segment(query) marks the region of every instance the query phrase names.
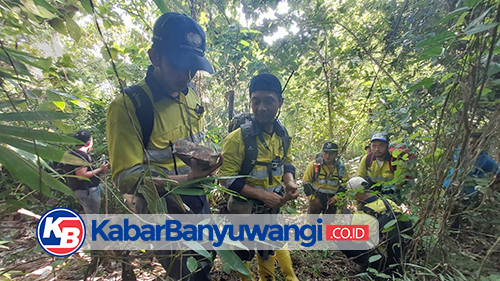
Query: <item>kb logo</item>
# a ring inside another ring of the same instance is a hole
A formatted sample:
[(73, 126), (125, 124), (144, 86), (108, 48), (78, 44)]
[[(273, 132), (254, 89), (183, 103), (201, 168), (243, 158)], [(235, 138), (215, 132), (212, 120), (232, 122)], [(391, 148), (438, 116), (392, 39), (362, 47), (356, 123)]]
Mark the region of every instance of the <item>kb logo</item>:
[(82, 245), (85, 239), (86, 230), (85, 229), (85, 225), (81, 217), (75, 212), (66, 208), (54, 208), (45, 213), (41, 218), (37, 226), (37, 240), (41, 247), (49, 254), (60, 257), (68, 256), (76, 252)]

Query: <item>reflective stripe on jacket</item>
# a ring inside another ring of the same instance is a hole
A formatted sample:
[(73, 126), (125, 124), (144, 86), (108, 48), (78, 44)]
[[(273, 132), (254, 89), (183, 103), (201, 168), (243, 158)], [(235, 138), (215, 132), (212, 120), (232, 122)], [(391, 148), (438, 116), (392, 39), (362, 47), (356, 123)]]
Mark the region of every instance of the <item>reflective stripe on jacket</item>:
[(391, 170), (389, 161), (384, 161), (380, 167), (375, 159), (372, 161), (371, 165), (367, 170), (366, 168), (367, 154), (362, 159), (359, 165), (358, 172), (358, 176), (365, 178), (370, 177), (374, 183), (378, 183), (390, 181), (394, 178), (394, 174)]
[(333, 169), (330, 174), (329, 168), (325, 165), (321, 165), (321, 170), (319, 174), (317, 179), (313, 182), (315, 165), (316, 161), (312, 160), (308, 165), (305, 172), (303, 177), (303, 181), (311, 184), (315, 190), (324, 190), (321, 192), (332, 194), (330, 191), (333, 191), (333, 194), (339, 189), (341, 183), (345, 183), (348, 181), (349, 177), (347, 173), (344, 173), (343, 177), (339, 178), (338, 173), (339, 175), (338, 169), (336, 164), (334, 164)]

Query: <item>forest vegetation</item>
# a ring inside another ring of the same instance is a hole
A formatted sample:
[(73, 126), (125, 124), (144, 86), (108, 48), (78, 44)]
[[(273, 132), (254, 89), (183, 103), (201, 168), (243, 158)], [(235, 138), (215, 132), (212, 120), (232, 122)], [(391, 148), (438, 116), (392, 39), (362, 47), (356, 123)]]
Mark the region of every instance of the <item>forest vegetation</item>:
[[(461, 153), (457, 162), (453, 157), (457, 148), (467, 146), (471, 132), (483, 132), (479, 147), (500, 163), (500, 39), (498, 35), (500, 4), (499, 0), (291, 0), (283, 1), (155, 0), (151, 1), (125, 0), (0, 0), (0, 218), (0, 280), (35, 278), (30, 272), (48, 265), (51, 279), (82, 279), (81, 258), (50, 258), (34, 241), (35, 219), (15, 212), (24, 209), (39, 215), (56, 206), (76, 206), (70, 189), (59, 180), (52, 164), (62, 161), (66, 151), (78, 142), (70, 135), (82, 128), (89, 130), (95, 138), (95, 146), (91, 154), (95, 160), (107, 155), (105, 124), (107, 106), (124, 88), (142, 79), (149, 64), (147, 51), (151, 46), (152, 24), (162, 13), (172, 11), (184, 13), (196, 20), (207, 33), (207, 57), (216, 71), (213, 75), (199, 72), (193, 81), (205, 107), (207, 141), (222, 148), (230, 116), (240, 112), (249, 112), (248, 83), (258, 73), (271, 72), (287, 85), (279, 118), (292, 136), (292, 152), (300, 181), (303, 172), (325, 141), (331, 140), (338, 143), (351, 176), (355, 176), (358, 163), (373, 133), (382, 132), (390, 136), (391, 142), (407, 149), (413, 157), (403, 159), (415, 183), (403, 186), (402, 195), (415, 227), (411, 258), (405, 263), (405, 273), (400, 280), (500, 280), (500, 187), (491, 184), (491, 177), (478, 184), (479, 195), (476, 202), (461, 213), (463, 225), (459, 232), (450, 229), (453, 208), (461, 203), (460, 190), (473, 165), (473, 158)], [(347, 280), (370, 277), (345, 269), (352, 265), (340, 253), (312, 252), (291, 253), (300, 280)], [(103, 212), (120, 213), (126, 209), (109, 176), (104, 178), (107, 184)], [(306, 198), (302, 196), (282, 209), (289, 213), (305, 212)], [(218, 278), (223, 280), (236, 265), (222, 258)], [(214, 205), (221, 199), (221, 189), (216, 186), (206, 191)], [(453, 180), (459, 183), (455, 188), (443, 189), (443, 183), (451, 167)], [(406, 175), (396, 173), (396, 181), (403, 181)]]

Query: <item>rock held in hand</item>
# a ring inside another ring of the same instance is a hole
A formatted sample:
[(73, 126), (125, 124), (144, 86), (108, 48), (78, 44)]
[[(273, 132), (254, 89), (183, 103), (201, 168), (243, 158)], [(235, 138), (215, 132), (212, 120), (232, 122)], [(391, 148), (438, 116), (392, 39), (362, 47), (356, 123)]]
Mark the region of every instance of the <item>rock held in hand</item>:
[(203, 170), (208, 169), (216, 164), (219, 160), (219, 156), (216, 152), (209, 148), (199, 145), (197, 145), (192, 142), (185, 140), (176, 140), (174, 144), (174, 155), (180, 159), (185, 163), (190, 166), (192, 158), (196, 160), (198, 165), (202, 167)]

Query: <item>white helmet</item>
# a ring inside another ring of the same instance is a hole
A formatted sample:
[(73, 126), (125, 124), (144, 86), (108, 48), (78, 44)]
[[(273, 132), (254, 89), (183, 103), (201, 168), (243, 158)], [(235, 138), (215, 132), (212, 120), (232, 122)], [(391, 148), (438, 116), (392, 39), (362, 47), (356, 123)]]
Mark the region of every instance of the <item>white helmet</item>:
[(352, 177), (347, 183), (347, 187), (353, 190), (361, 188), (363, 188), (363, 189), (368, 186), (369, 183), (363, 178), (361, 177)]

